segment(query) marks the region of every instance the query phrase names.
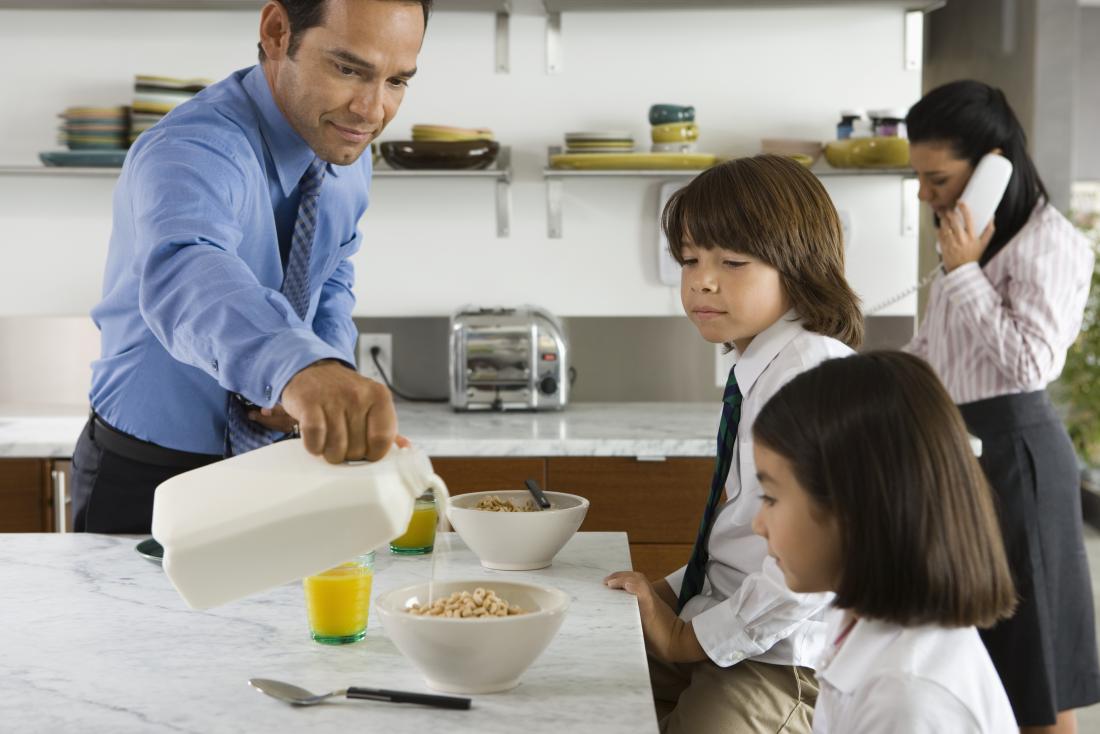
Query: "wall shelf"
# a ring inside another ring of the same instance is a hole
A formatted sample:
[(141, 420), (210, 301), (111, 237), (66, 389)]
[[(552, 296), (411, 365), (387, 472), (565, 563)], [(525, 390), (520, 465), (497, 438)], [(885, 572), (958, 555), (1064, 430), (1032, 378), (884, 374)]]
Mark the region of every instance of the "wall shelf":
[[(600, 170), (555, 169), (548, 166), (543, 169), (546, 188), (547, 237), (560, 240), (563, 233), (562, 223), (563, 215), (562, 204), (564, 181), (568, 179), (603, 178), (636, 179), (690, 180), (706, 169), (692, 170), (685, 169), (625, 170), (608, 169)], [(819, 177), (889, 177), (903, 179), (915, 179), (915, 174), (911, 168), (849, 169), (837, 169), (820, 161), (809, 170)], [(903, 217), (902, 231), (907, 232), (915, 226), (916, 214), (906, 211)], [(548, 149), (548, 157), (561, 152), (561, 147), (555, 146)]]
[[(0, 9), (43, 10), (135, 10), (163, 11), (174, 10), (197, 11), (210, 11), (259, 10), (265, 4), (263, 0), (0, 0)], [(433, 12), (487, 12), (495, 14), (495, 68), (498, 73), (508, 73), (510, 69), (510, 51), (509, 46), (510, 30), (511, 0), (436, 0)]]
[(754, 8), (791, 8), (845, 6), (859, 6), (894, 7), (905, 14), (903, 67), (908, 70), (920, 70), (923, 47), (923, 15), (946, 6), (947, 0), (680, 0), (676, 2), (665, 0), (542, 0), (546, 16), (546, 69), (548, 74), (556, 74), (562, 70), (562, 12), (619, 12), (704, 10)]
[[(511, 149), (502, 145), (497, 159), (491, 168), (479, 170), (401, 170), (388, 168), (381, 164), (374, 168), (371, 178), (382, 179), (481, 179), (495, 182), (495, 199), (497, 236), (502, 238), (510, 236), (510, 223), (512, 211), (511, 183), (512, 179)], [(30, 177), (39, 178), (56, 177), (79, 178), (118, 178), (121, 169), (106, 167), (72, 167), (33, 165), (0, 165), (0, 177)]]

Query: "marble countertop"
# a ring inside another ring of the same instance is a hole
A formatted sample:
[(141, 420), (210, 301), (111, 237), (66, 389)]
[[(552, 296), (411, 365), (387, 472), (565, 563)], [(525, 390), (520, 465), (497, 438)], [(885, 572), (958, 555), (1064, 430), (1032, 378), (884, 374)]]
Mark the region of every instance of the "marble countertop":
[[(714, 438), (720, 407), (717, 403), (574, 403), (561, 412), (455, 413), (449, 406), (397, 403), (400, 431), (432, 457), (484, 456), (621, 456), (655, 458), (679, 456), (692, 457), (713, 457)], [(69, 458), (87, 416), (86, 409), (76, 406), (70, 408), (0, 405), (0, 457)]]
[[(309, 639), (302, 588), (297, 582), (204, 613), (188, 609), (159, 567), (136, 554), (134, 537), (76, 534), (0, 535), (0, 649), (4, 660), (0, 668), (0, 720), (8, 731), (215, 732), (464, 732), (495, 733), (572, 731), (641, 734), (658, 731), (635, 597), (605, 588), (600, 581), (608, 572), (631, 567), (625, 533), (577, 533), (547, 569), (529, 572), (497, 572), (483, 569), (454, 533), (442, 534), (436, 578), (503, 578), (558, 587), (574, 599), (559, 633), (511, 692), (473, 697), (473, 709), (464, 712), (342, 699), (310, 708), (294, 708), (249, 689), (247, 678), (264, 677), (288, 681), (317, 692), (359, 686), (430, 692), (416, 670), (388, 640), (373, 609), (364, 641), (341, 647), (322, 646)], [(431, 557), (395, 558), (383, 550), (376, 563), (374, 594), (428, 578)]]

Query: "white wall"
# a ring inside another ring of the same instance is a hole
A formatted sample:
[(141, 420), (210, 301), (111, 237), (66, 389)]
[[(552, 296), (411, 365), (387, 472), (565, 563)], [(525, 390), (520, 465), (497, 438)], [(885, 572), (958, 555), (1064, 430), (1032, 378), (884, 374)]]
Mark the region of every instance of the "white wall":
[[(493, 73), (493, 18), (487, 14), (438, 13), (431, 21), (418, 75), (385, 139), (405, 138), (412, 123), (427, 122), (492, 127), (501, 141), (512, 146), (515, 171), (512, 235), (500, 240), (495, 235), (493, 187), (488, 181), (378, 180), (363, 228), (367, 242), (357, 261), (359, 315), (446, 315), (462, 303), (538, 302), (561, 315), (664, 315), (680, 313), (676, 290), (657, 284), (655, 252), (658, 181), (622, 179), (566, 181), (562, 240), (547, 239), (543, 171), (546, 145), (558, 144), (567, 129), (627, 128), (648, 145), (646, 110), (655, 101), (695, 104), (705, 150), (727, 155), (755, 154), (761, 137), (831, 138), (840, 107), (908, 106), (919, 97), (920, 71), (903, 71), (903, 12), (895, 7), (565, 14), (563, 21), (563, 73), (545, 74), (544, 19), (530, 0), (521, 1), (512, 20), (512, 72)], [(68, 105), (127, 103), (134, 73), (219, 77), (254, 61), (257, 14), (250, 12), (8, 11), (0, 15), (0, 163), (35, 163), (37, 151), (55, 148), (56, 114)], [(97, 300), (110, 223), (111, 179), (0, 177), (0, 314), (84, 314)], [(839, 205), (852, 211), (857, 231), (849, 253), (849, 278), (868, 304), (876, 302), (915, 281), (916, 238), (901, 235), (902, 192), (900, 178), (829, 179), (826, 184)], [(916, 300), (909, 298), (887, 313), (912, 314)]]

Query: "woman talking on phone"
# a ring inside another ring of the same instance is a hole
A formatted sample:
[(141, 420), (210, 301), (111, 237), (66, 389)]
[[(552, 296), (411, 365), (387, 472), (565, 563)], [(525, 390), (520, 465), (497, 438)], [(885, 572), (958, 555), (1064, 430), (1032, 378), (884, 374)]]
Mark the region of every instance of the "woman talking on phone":
[[(966, 420), (968, 430), (983, 441), (981, 464), (995, 493), (1006, 552), (1020, 598), (1016, 615), (981, 634), (1009, 697), (1019, 726), (1023, 732), (1076, 732), (1075, 709), (1100, 701), (1100, 683), (1090, 578), (1083, 544), (1079, 469), (1071, 442), (1044, 389), (1061, 373), (1067, 352), (1080, 330), (1094, 262), (1089, 243), (1051, 203), (1027, 150), (1025, 133), (1002, 91), (976, 81), (957, 81), (934, 89), (911, 108), (906, 119), (911, 146), (911, 164), (920, 179), (920, 198), (934, 210), (943, 270), (934, 282), (919, 332), (906, 349), (926, 359), (933, 366)], [(973, 219), (984, 189), (999, 188), (986, 174), (992, 168), (1009, 169), (1002, 161), (990, 161), (973, 175), (980, 161), (989, 154), (1004, 156), (1011, 164), (1011, 178), (988, 226)]]

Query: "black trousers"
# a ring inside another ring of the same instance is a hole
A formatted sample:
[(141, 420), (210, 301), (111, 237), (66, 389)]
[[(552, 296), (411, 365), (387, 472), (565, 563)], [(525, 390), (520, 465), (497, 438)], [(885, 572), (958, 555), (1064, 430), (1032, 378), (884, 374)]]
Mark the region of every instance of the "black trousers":
[(154, 493), (158, 485), (176, 475), (217, 461), (223, 457), (176, 451), (145, 442), (115, 430), (93, 415), (85, 426), (77, 442), (72, 461), (72, 489), (75, 532), (131, 534), (150, 534)]

